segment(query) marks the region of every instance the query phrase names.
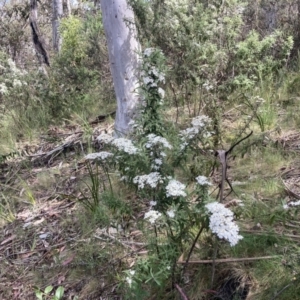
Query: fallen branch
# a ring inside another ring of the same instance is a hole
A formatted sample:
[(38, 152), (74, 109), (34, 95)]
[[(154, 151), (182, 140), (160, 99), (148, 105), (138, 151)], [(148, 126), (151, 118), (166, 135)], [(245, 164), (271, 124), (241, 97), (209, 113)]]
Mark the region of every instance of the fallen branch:
[[(205, 264), (222, 263), (241, 262), (254, 261), (259, 260), (270, 259), (274, 259), (279, 257), (281, 256), (265, 256), (263, 257), (242, 258), (233, 258), (221, 259), (209, 260), (205, 260), (189, 261), (188, 264)], [(186, 261), (177, 261), (177, 264), (186, 264)]]
[(178, 284), (175, 284), (176, 289), (177, 289), (181, 296), (183, 300), (188, 300), (188, 298), (183, 291), (179, 286)]

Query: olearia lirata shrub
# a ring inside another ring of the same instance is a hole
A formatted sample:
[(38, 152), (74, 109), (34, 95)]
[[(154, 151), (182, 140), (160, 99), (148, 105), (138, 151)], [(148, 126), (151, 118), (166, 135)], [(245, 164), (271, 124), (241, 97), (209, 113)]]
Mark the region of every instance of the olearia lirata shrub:
[(180, 175), (180, 167), (186, 163), (186, 153), (192, 153), (202, 147), (204, 150), (212, 135), (210, 118), (203, 115), (198, 116), (192, 119), (190, 127), (179, 131), (172, 144), (165, 136), (164, 125), (161, 112), (165, 94), (162, 86), (165, 82), (165, 75), (162, 65), (164, 61), (162, 51), (152, 48), (147, 48), (143, 53), (143, 66), (141, 71), (140, 92), (142, 100), (139, 111), (139, 118), (131, 124), (133, 133), (131, 139), (123, 137), (116, 137), (103, 133), (98, 137), (98, 141), (104, 145), (104, 152), (87, 154), (86, 159), (96, 162), (106, 170), (112, 168), (118, 172), (120, 181), (132, 189), (147, 208), (143, 218), (144, 228), (147, 228), (148, 254), (147, 258), (139, 259), (130, 270), (125, 271), (125, 279), (129, 292), (142, 298), (142, 294), (147, 290), (141, 287), (152, 285), (157, 287), (165, 285), (167, 280), (180, 280), (180, 268), (175, 264), (180, 254), (192, 246), (195, 230), (202, 228), (214, 234), (221, 240), (228, 242), (231, 246), (235, 246), (242, 238), (239, 234), (239, 229), (234, 220), (234, 213), (219, 202), (209, 203), (208, 189), (211, 184), (208, 178), (201, 173), (190, 182)]

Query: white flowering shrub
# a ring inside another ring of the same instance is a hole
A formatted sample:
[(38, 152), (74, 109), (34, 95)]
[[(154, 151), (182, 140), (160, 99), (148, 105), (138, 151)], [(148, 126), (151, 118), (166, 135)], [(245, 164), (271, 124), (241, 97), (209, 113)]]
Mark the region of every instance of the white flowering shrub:
[[(211, 139), (213, 135), (211, 128), (211, 119), (203, 114), (191, 119), (191, 127), (181, 130), (177, 130), (175, 135), (170, 135), (161, 116), (163, 96), (164, 73), (161, 66), (164, 60), (162, 52), (152, 48), (147, 48), (143, 53), (144, 63), (141, 74), (141, 91), (144, 97), (140, 109), (140, 117), (132, 125), (133, 131), (131, 139), (124, 137), (118, 138), (102, 133), (97, 139), (103, 146), (103, 152), (87, 154), (86, 159), (94, 162), (104, 170), (109, 178), (113, 169), (118, 176), (121, 185), (131, 189), (143, 210), (143, 217), (139, 220), (143, 223), (144, 233), (148, 235), (147, 240), (147, 248), (149, 253), (146, 259), (139, 260), (131, 270), (125, 272), (124, 284), (128, 287), (128, 295), (140, 295), (143, 291), (142, 286), (147, 282), (157, 285), (161, 284), (179, 272), (176, 262), (181, 252), (193, 244), (195, 230), (200, 228), (208, 230), (230, 246), (236, 245), (241, 238), (238, 227), (234, 221), (234, 213), (220, 204), (207, 204), (209, 200), (208, 191), (212, 184), (204, 174), (200, 174), (185, 176), (184, 171), (187, 159), (187, 154), (199, 156), (199, 149), (203, 151), (209, 149)], [(113, 183), (109, 186), (113, 194)]]
[(6, 58), (6, 55), (2, 56), (0, 52), (0, 97), (4, 97), (9, 95), (13, 90), (18, 91), (21, 93), (20, 89), (24, 86), (28, 85), (27, 84), (26, 78), (27, 72), (18, 68), (15, 63), (11, 58)]

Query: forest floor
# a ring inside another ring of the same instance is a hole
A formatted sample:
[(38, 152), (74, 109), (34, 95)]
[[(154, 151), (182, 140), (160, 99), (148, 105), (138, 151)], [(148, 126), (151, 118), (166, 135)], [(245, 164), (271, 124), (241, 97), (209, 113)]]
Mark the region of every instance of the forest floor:
[[(83, 153), (90, 143), (97, 149), (95, 139), (102, 131), (111, 129), (111, 124), (102, 123), (93, 125), (93, 134), (86, 141), (84, 130), (77, 127), (61, 128), (52, 128), (40, 139), (31, 144), (30, 155), (28, 147), (24, 146), (27, 151), (20, 157), (10, 159), (0, 165), (1, 173), (1, 193), (3, 197), (1, 212), (3, 218), (0, 241), (0, 299), (37, 299), (34, 292), (37, 287), (44, 291), (45, 287), (51, 285), (55, 287), (63, 286), (65, 290), (65, 299), (76, 299), (73, 297), (80, 294), (80, 299), (101, 299), (100, 295), (92, 295), (96, 291), (92, 287), (97, 286), (96, 293), (109, 295), (110, 291), (114, 295), (114, 285), (101, 287), (101, 278), (113, 264), (109, 259), (102, 261), (101, 268), (95, 269), (89, 257), (85, 257), (81, 262), (80, 253), (90, 245), (101, 250), (103, 242), (97, 238), (96, 228), (91, 224), (86, 224), (85, 228), (82, 227), (82, 208), (78, 200), (82, 195), (78, 188), (88, 173)], [(69, 274), (76, 273), (75, 277)], [(88, 223), (88, 218), (83, 221)]]
[[(134, 226), (120, 234), (115, 227), (101, 228), (80, 203), (85, 198), (86, 184), (89, 173), (84, 156), (89, 149), (100, 150), (102, 145), (97, 144), (96, 137), (102, 132), (111, 132), (113, 127), (112, 122), (105, 122), (93, 123), (88, 130), (78, 126), (52, 127), (36, 140), (21, 146), (25, 150), (20, 155), (7, 159), (0, 164), (0, 191), (2, 199), (0, 213), (2, 221), (0, 235), (0, 299), (37, 299), (36, 290), (43, 291), (48, 286), (54, 286), (54, 291), (60, 286), (64, 287), (64, 299), (123, 299), (118, 293), (119, 283), (117, 279), (118, 270), (123, 263), (132, 264), (135, 257), (146, 255), (145, 245), (140, 231)], [(295, 127), (280, 131), (272, 130), (256, 135), (262, 137), (258, 148), (254, 139), (249, 145), (247, 153), (230, 161), (228, 176), (236, 192), (226, 200), (233, 203), (238, 195), (248, 201), (247, 207), (249, 219), (242, 229), (242, 233), (251, 245), (248, 250), (237, 250), (223, 255), (224, 272), (229, 269), (242, 270), (246, 275), (247, 295), (238, 299), (267, 299), (262, 291), (266, 290), (271, 299), (293, 299), (293, 293), (285, 295), (286, 291), (293, 289), (299, 291), (298, 273), (299, 263), (300, 222), (296, 215), (286, 222), (277, 215), (273, 216), (273, 208), (300, 198), (300, 131)], [(190, 291), (191, 299), (208, 299), (197, 295), (199, 291), (189, 282), (185, 288)], [(211, 190), (218, 187), (220, 169), (211, 180), (216, 184)], [(191, 264), (191, 275), (204, 262)], [(141, 212), (137, 212), (134, 218), (141, 218)], [(53, 299), (48, 295), (42, 299)], [(278, 270), (277, 278), (274, 270)], [(274, 277), (270, 281), (270, 273)], [(286, 282), (281, 282), (284, 276)], [(226, 126), (230, 127), (230, 122)]]

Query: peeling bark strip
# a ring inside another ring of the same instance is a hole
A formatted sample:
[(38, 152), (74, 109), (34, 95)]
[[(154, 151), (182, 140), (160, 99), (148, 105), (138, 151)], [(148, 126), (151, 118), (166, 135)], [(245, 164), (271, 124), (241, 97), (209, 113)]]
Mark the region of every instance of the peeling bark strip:
[(30, 22), (30, 26), (32, 30), (32, 35), (33, 41), (37, 55), (38, 58), (40, 62), (50, 66), (48, 55), (48, 54), (45, 47), (45, 43), (43, 37), (42, 37), (37, 24), (37, 0), (30, 0), (30, 14), (29, 18)]
[(130, 6), (128, 5), (127, 0), (101, 0), (101, 7), (103, 19), (103, 24), (105, 31), (109, 53), (110, 66), (117, 102), (117, 108), (115, 124), (115, 131), (117, 135), (125, 135), (129, 133), (130, 129), (129, 123), (134, 117), (139, 99), (138, 93), (139, 79), (138, 75), (139, 69), (139, 55), (141, 47), (137, 39), (137, 32), (134, 20), (134, 14)]

